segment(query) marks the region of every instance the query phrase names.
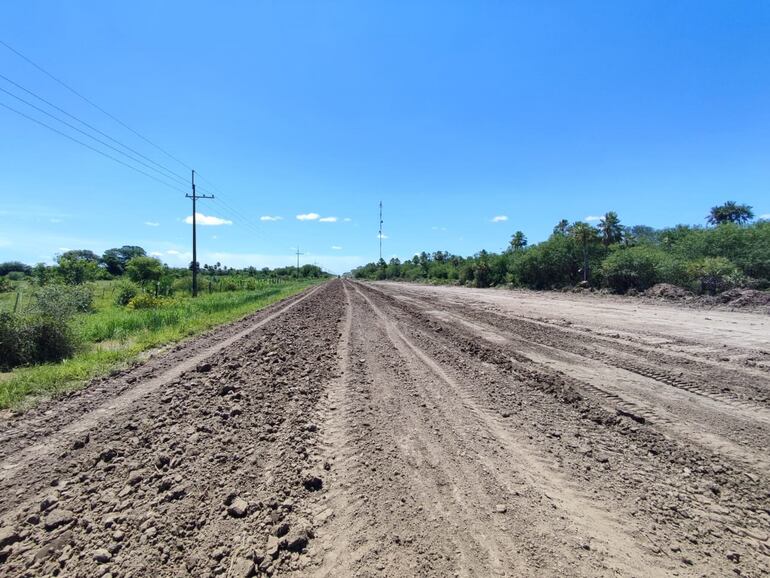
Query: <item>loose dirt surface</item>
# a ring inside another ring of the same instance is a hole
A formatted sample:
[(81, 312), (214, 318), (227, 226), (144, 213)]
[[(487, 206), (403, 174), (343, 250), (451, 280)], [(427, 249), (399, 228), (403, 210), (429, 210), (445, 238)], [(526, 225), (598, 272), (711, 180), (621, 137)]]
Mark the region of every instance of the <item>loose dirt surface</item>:
[(2, 423), (0, 446), (0, 575), (15, 576), (436, 576), (764, 576), (770, 570), (770, 320), (766, 315), (695, 310), (581, 296), (362, 283), (336, 280), (275, 305), (243, 321), (181, 345), (167, 355)]

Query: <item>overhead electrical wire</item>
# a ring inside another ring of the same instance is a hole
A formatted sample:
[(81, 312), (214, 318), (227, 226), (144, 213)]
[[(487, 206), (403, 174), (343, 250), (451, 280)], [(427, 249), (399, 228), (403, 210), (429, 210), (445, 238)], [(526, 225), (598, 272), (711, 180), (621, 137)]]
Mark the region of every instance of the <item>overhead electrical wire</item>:
[[(1, 78), (34, 97), (113, 142), (162, 169), (166, 173), (143, 162), (55, 116), (7, 90), (0, 88), (0, 90), (39, 111), (140, 164), (160, 174), (166, 178), (173, 178), (183, 183), (188, 183), (186, 179), (164, 165), (155, 161), (49, 101), (1, 74)], [(19, 51), (0, 39), (0, 44), (18, 56), (63, 87), (102, 113), (188, 170), (193, 170), (189, 165), (128, 125), (82, 94)], [(87, 144), (72, 136), (7, 105), (0, 103), (4, 107), (73, 141), (89, 149), (179, 192), (185, 192), (154, 176), (107, 153)], [(255, 234), (262, 237), (262, 232), (253, 222), (240, 211), (226, 202), (222, 197), (223, 195), (211, 181), (196, 171), (196, 175), (215, 189), (217, 196), (214, 200), (218, 205), (235, 217), (235, 220)]]
[(19, 89), (34, 97), (72, 119), (78, 122), (104, 137), (137, 155), (167, 172), (174, 177), (188, 183), (187, 179), (179, 175), (164, 165), (154, 160), (122, 142), (116, 139), (85, 121), (72, 114), (32, 91), (0, 73), (0, 78)]
[(178, 192), (185, 193), (185, 191), (159, 178), (117, 158), (70, 135), (53, 127), (46, 123), (12, 107), (0, 101), (0, 106), (5, 108), (27, 119), (40, 125), (93, 151), (154, 180)]
[[(149, 169), (157, 172), (166, 178), (170, 177), (163, 172), (149, 164), (144, 162), (129, 154), (92, 135), (72, 124), (39, 107), (23, 98), (1, 87), (0, 92), (5, 93), (36, 110), (63, 124), (85, 136), (92, 139), (114, 151)], [(187, 183), (183, 178), (177, 175), (172, 175), (183, 183)]]
[(77, 91), (66, 83), (55, 76), (23, 54), (2, 40), (0, 38), (0, 43), (8, 49), (69, 91), (83, 100), (146, 142), (189, 170), (193, 170), (188, 165), (149, 139), (133, 129), (125, 123)]

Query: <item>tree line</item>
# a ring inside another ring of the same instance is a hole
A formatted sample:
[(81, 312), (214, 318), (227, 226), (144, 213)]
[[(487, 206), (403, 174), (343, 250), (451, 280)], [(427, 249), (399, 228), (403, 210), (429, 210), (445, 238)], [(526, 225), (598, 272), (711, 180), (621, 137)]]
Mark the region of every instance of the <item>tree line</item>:
[[(70, 285), (79, 285), (97, 280), (125, 279), (144, 287), (151, 285), (161, 294), (169, 294), (175, 291), (190, 291), (192, 263), (187, 267), (170, 267), (157, 258), (150, 256), (141, 246), (126, 245), (109, 249), (100, 255), (88, 249), (69, 250), (56, 256), (54, 265), (39, 263), (33, 266), (17, 261), (0, 262), (0, 292), (12, 289), (12, 281), (30, 280), (38, 286), (59, 283)], [(223, 266), (218, 262), (212, 265), (197, 265), (203, 286), (217, 285), (218, 289), (233, 290), (244, 287), (243, 280), (255, 280), (299, 278), (320, 278), (328, 275), (319, 266), (307, 264), (301, 267), (262, 268), (248, 267), (239, 269)]]
[(461, 284), (475, 287), (508, 286), (543, 290), (577, 286), (606, 288), (619, 293), (643, 291), (659, 283), (669, 283), (700, 293), (714, 294), (733, 287), (747, 287), (766, 289), (770, 287), (770, 222), (762, 219), (755, 221), (751, 206), (730, 202), (711, 208), (706, 218), (707, 226), (683, 225), (659, 229), (643, 225), (625, 226), (616, 212), (607, 212), (595, 227), (583, 221), (571, 222), (560, 219), (547, 240), (530, 246), (523, 231), (515, 231), (505, 251), (496, 253), (483, 250), (468, 258), (441, 251), (431, 253), (423, 252), (403, 262), (397, 258), (367, 264), (352, 271), (353, 277), (374, 280), (386, 279)]

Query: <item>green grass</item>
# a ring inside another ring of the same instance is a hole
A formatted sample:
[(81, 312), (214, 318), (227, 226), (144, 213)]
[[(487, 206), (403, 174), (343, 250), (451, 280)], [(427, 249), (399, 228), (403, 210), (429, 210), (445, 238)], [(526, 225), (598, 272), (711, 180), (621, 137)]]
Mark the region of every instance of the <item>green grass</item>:
[(81, 387), (89, 380), (107, 373), (137, 359), (140, 353), (159, 346), (178, 341), (216, 326), (236, 320), (313, 285), (314, 281), (291, 281), (280, 284), (266, 284), (253, 291), (241, 291), (203, 295), (195, 299), (187, 297), (175, 299), (156, 309), (131, 310), (114, 305), (110, 285), (97, 287), (94, 313), (77, 315), (73, 323), (76, 332), (83, 344), (81, 351), (72, 358), (59, 363), (18, 368), (8, 374), (0, 374), (0, 408), (9, 408), (34, 403), (35, 397), (55, 395)]

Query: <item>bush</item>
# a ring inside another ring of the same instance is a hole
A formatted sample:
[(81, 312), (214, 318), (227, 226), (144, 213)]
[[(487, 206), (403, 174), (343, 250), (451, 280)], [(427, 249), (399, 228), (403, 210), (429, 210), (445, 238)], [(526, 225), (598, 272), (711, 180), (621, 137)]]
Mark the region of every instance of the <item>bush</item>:
[(3, 312), (0, 315), (0, 370), (4, 371), (25, 363), (31, 358), (31, 353), (29, 350), (29, 342), (23, 339), (22, 330), (19, 317), (13, 313)]
[(153, 309), (165, 306), (173, 305), (176, 301), (172, 298), (167, 298), (154, 296), (148, 293), (140, 293), (129, 301), (127, 307), (134, 310), (145, 309)]
[(631, 289), (643, 291), (662, 281), (662, 273), (666, 262), (670, 260), (668, 256), (660, 250), (649, 246), (639, 246), (628, 248), (620, 248), (612, 252), (604, 261), (601, 266), (601, 272), (605, 285), (616, 292), (624, 293)]
[(741, 284), (743, 280), (742, 276), (737, 266), (727, 259), (723, 257), (708, 257), (692, 263), (688, 267), (688, 271), (694, 282), (698, 284), (698, 288), (701, 293), (707, 293), (711, 295), (721, 292)]
[(181, 293), (190, 294), (192, 290), (192, 280), (191, 276), (179, 278), (174, 280), (171, 285), (171, 288), (174, 293), (180, 292)]
[(12, 286), (11, 284), (6, 277), (0, 277), (0, 293), (12, 291)]
[(77, 340), (72, 330), (65, 319), (36, 314), (23, 316), (9, 313), (0, 313), (0, 369), (7, 370), (17, 366), (35, 363), (56, 362), (71, 356), (77, 349)]
[(42, 316), (35, 316), (26, 321), (26, 330), (33, 349), (33, 357), (29, 363), (58, 362), (73, 355), (77, 348), (77, 340), (73, 331), (66, 320)]
[(93, 305), (93, 291), (91, 287), (79, 285), (75, 286), (68, 286), (56, 284), (39, 288), (35, 293), (36, 298), (32, 308), (32, 312), (46, 317), (63, 320), (69, 319), (74, 313), (91, 312)]
[(115, 298), (115, 303), (119, 306), (127, 306), (132, 299), (139, 293), (139, 287), (134, 283), (127, 281), (123, 281), (117, 286), (117, 290)]

